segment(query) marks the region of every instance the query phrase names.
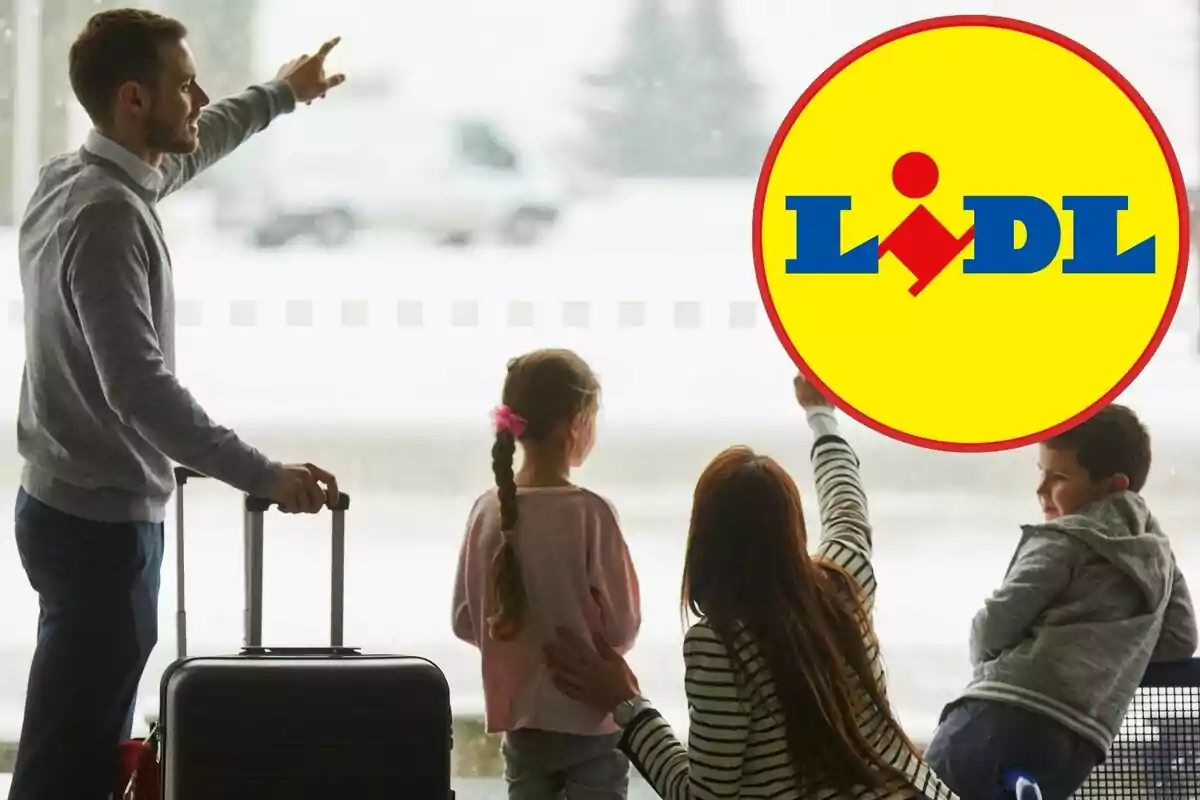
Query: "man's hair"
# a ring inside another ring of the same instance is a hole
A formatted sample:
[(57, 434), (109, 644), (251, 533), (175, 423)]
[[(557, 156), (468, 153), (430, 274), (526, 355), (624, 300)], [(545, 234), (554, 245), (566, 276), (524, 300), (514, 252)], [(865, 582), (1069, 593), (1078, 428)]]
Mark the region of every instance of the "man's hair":
[(1110, 404), (1086, 421), (1065, 432), (1046, 441), (1046, 445), (1056, 450), (1073, 450), (1079, 463), (1093, 480), (1101, 480), (1120, 473), (1128, 477), (1130, 491), (1140, 492), (1145, 485), (1151, 464), (1151, 444), (1148, 431), (1130, 408), (1117, 404)]
[(120, 86), (129, 81), (135, 81), (151, 86), (155, 85), (159, 74), (161, 45), (182, 40), (187, 36), (187, 28), (177, 20), (142, 9), (125, 8), (100, 12), (91, 16), (69, 50), (69, 77), (73, 93), (95, 124), (111, 124), (114, 99)]

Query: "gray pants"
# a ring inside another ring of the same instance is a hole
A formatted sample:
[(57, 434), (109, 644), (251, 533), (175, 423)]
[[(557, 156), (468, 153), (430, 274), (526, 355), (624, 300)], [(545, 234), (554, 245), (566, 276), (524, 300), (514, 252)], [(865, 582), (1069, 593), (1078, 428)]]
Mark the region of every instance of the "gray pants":
[(617, 748), (621, 734), (588, 736), (532, 729), (521, 729), (504, 734), (502, 749), (509, 800), (624, 800), (627, 794), (629, 779), (629, 760)]

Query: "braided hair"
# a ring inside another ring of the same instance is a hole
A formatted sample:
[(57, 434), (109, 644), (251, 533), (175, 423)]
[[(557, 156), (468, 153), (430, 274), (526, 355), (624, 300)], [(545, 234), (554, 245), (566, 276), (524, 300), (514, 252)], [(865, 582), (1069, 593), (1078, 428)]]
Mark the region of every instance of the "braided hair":
[(599, 403), (599, 384), (589, 366), (574, 352), (564, 349), (540, 349), (510, 360), (502, 394), (502, 411), (517, 424), (498, 425), (492, 451), (492, 463), (500, 509), (501, 543), (494, 556), (489, 569), (487, 622), (490, 636), (497, 640), (511, 640), (517, 636), (523, 622), (526, 600), (516, 548), (515, 533), (518, 520), (517, 486), (515, 482), (514, 459), (517, 442), (539, 443), (552, 436), (558, 427), (578, 415), (594, 411)]

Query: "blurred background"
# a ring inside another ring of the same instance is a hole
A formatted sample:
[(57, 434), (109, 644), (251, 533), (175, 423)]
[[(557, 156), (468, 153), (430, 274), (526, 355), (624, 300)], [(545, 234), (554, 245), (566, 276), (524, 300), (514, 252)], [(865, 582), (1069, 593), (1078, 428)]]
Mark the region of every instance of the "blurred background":
[[(794, 371), (762, 312), (750, 251), (754, 183), (773, 132), (811, 79), (851, 47), (889, 27), (952, 12), (1011, 15), (1050, 26), (1100, 52), (1143, 92), (1174, 144), (1189, 187), (1200, 178), (1200, 9), (1195, 2), (1106, 0), (736, 0), (339, 0), (163, 0), (145, 4), (187, 23), (202, 85), (215, 97), (273, 77), (281, 64), (341, 34), (328, 65), (349, 80), (326, 100), (287, 116), (161, 207), (174, 260), (179, 308), (178, 374), (214, 417), (275, 458), (315, 462), (335, 472), (355, 503), (349, 515), (347, 643), (431, 658), (448, 674), (457, 712), (481, 710), (478, 656), (452, 637), (449, 605), (457, 550), (471, 501), (491, 484), (489, 411), (498, 401), (506, 358), (539, 345), (575, 347), (598, 371), (605, 391), (599, 442), (577, 480), (614, 500), (642, 579), (645, 623), (630, 659), (645, 691), (685, 730), (679, 589), (691, 489), (708, 458), (730, 443), (750, 443), (791, 467), (815, 513), (808, 459), (810, 439), (789, 385)], [(901, 446), (846, 420), (847, 435), (859, 450), (876, 530), (879, 628), (895, 704), (913, 739), (927, 738), (941, 707), (969, 678), (966, 644), (970, 617), (1002, 576), (1022, 523), (1038, 519), (1034, 452), (949, 456)], [(117, 4), (87, 0), (0, 0), (0, 316), (0, 416), (14, 420), (23, 353), (15, 229), (43, 161), (80, 144), (88, 124), (66, 84), (66, 48), (89, 14)], [(1194, 582), (1200, 570), (1200, 442), (1197, 283), (1192, 278), (1168, 340), (1126, 396), (1151, 428), (1156, 450), (1147, 496)], [(218, 485), (188, 485), (189, 648), (194, 653), (234, 650), (241, 639), (241, 512), (237, 493)], [(265, 636), (270, 644), (318, 643), (327, 629), (328, 517), (268, 519)], [(37, 611), (10, 535), (0, 533), (0, 740), (16, 737)], [(141, 687), (143, 711), (155, 711), (159, 675), (174, 653), (174, 525), (169, 519), (159, 644)], [(0, 490), (16, 494), (19, 465), (12, 422), (0, 427)], [(1064, 333), (1047, 345), (1063, 353), (1088, 345)]]

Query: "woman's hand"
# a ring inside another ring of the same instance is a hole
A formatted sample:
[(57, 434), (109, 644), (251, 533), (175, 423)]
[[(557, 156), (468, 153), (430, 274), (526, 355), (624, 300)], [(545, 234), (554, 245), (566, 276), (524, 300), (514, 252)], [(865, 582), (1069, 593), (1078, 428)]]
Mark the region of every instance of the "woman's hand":
[(555, 686), (568, 697), (605, 713), (612, 713), (620, 703), (639, 695), (638, 681), (622, 657), (598, 635), (593, 635), (594, 649), (572, 631), (560, 628), (556, 640), (545, 645), (544, 652)]
[(831, 408), (832, 404), (819, 390), (810, 383), (803, 373), (798, 373), (794, 380), (794, 386), (796, 398), (801, 407), (808, 409), (824, 407)]

